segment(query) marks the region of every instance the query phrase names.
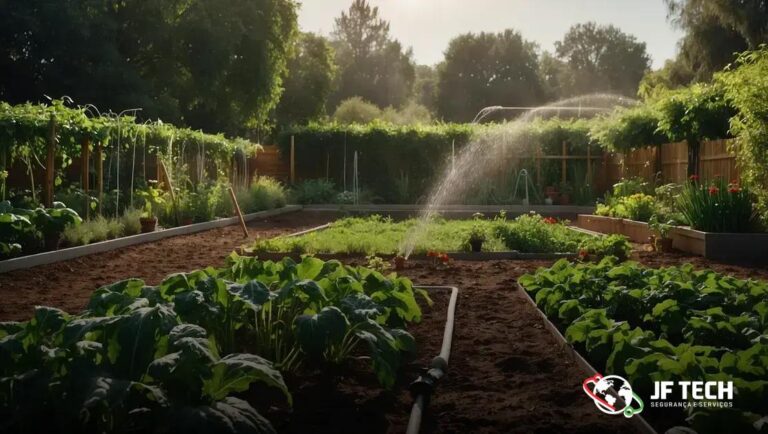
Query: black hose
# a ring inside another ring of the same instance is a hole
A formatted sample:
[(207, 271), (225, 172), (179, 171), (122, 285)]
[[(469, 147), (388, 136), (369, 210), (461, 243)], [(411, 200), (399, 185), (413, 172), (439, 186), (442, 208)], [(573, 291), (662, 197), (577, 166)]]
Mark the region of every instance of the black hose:
[(451, 291), (451, 295), (447, 311), (446, 322), (440, 354), (433, 359), (427, 372), (419, 377), (410, 385), (409, 389), (414, 399), (406, 434), (418, 434), (420, 430), (422, 421), (423, 415), (429, 403), (430, 398), (438, 382), (445, 374), (448, 367), (453, 337), (455, 314), (455, 310), (459, 291), (457, 287), (445, 286), (420, 286), (419, 288), (427, 290), (447, 290)]

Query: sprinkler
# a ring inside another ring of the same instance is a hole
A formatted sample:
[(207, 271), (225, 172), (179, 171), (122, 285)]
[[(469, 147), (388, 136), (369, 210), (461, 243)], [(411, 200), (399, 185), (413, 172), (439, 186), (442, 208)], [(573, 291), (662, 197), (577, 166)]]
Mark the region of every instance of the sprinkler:
[(514, 190), (512, 199), (514, 200), (516, 198), (521, 177), (524, 177), (525, 183), (525, 198), (522, 199), (522, 206), (529, 206), (529, 178), (528, 173), (526, 169), (521, 169), (517, 177)]

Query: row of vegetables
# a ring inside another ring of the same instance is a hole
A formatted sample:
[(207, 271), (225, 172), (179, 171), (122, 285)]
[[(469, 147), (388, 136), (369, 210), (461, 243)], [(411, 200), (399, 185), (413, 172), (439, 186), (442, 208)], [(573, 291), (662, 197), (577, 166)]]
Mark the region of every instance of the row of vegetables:
[(571, 263), (564, 260), (520, 278), (519, 282), (534, 299), (539, 308), (563, 331), (566, 338), (602, 373), (625, 376), (641, 396), (652, 396), (654, 381), (732, 381), (736, 391), (732, 407), (690, 407), (686, 408), (687, 424), (700, 433), (745, 432), (762, 432), (768, 428), (768, 283), (725, 276), (709, 270), (694, 270), (692, 265), (654, 269), (631, 262), (620, 263), (609, 256), (598, 263)]
[(95, 290), (85, 311), (74, 316), (50, 307), (37, 307), (31, 321), (0, 323), (0, 432), (61, 432), (100, 433), (132, 432), (203, 433), (263, 433), (275, 431), (263, 412), (272, 407), (290, 407), (293, 400), (282, 376), (341, 365), (356, 357), (368, 358), (382, 387), (390, 388), (404, 359), (415, 353), (415, 341), (404, 327), (421, 319), (420, 302), (431, 303), (426, 293), (414, 288), (408, 279), (305, 256), (299, 264), (288, 258), (278, 262), (231, 255), (225, 267), (172, 275), (155, 287), (137, 279), (125, 280)]

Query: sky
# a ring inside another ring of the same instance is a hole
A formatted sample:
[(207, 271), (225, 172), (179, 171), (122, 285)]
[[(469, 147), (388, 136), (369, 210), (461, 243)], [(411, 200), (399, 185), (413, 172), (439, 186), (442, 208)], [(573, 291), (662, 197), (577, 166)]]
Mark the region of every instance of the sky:
[[(612, 24), (647, 44), (647, 50), (652, 58), (654, 68), (660, 68), (666, 60), (674, 57), (682, 33), (666, 21), (666, 6), (663, 0), (369, 0), (370, 4), (380, 7), (380, 16), (390, 22), (390, 34), (408, 47), (412, 47), (416, 63), (432, 65), (442, 61), (444, 51), (452, 38), (462, 33), (483, 31), (496, 32), (511, 28), (521, 32), (524, 38), (538, 43), (542, 50), (553, 51), (555, 42), (561, 39), (571, 25), (593, 20), (599, 24)], [(353, 0), (300, 0), (299, 23), (302, 31), (310, 31), (328, 35), (333, 29), (334, 19), (351, 4)]]

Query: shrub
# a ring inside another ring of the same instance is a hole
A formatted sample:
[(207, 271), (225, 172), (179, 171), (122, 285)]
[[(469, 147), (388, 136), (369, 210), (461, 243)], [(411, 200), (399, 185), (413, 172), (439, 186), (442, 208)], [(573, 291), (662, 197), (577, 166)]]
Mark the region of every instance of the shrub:
[(69, 246), (80, 246), (117, 238), (124, 234), (124, 227), (120, 220), (98, 216), (95, 218), (77, 225), (68, 225), (63, 232), (62, 237), (65, 243)]
[(517, 218), (508, 225), (504, 219), (498, 219), (494, 229), (495, 235), (500, 238), (507, 248), (514, 251), (534, 253), (558, 253), (575, 252), (580, 240), (584, 236), (567, 228), (565, 222), (554, 222), (537, 214), (531, 213)]
[(141, 230), (140, 218), (143, 211), (132, 208), (127, 208), (120, 219), (120, 222), (123, 227), (123, 235), (128, 236), (139, 234)]
[(333, 119), (338, 122), (344, 124), (363, 124), (371, 122), (380, 118), (382, 113), (379, 107), (359, 97), (353, 97), (346, 100), (342, 101), (333, 114)]
[(678, 200), (678, 207), (686, 222), (694, 229), (709, 232), (752, 232), (758, 229), (758, 220), (756, 211), (753, 206), (753, 196), (747, 188), (740, 186), (737, 182), (727, 183), (723, 178), (718, 178), (710, 184), (701, 184), (695, 177), (686, 184)]
[(273, 178), (267, 177), (257, 177), (252, 183), (249, 190), (250, 194), (253, 199), (253, 212), (277, 208), (285, 206), (287, 202), (287, 194), (283, 185), (278, 181)]
[(297, 184), (293, 186), (290, 195), (294, 203), (301, 204), (318, 204), (333, 203), (337, 196), (334, 183), (331, 181), (323, 179), (309, 179)]

